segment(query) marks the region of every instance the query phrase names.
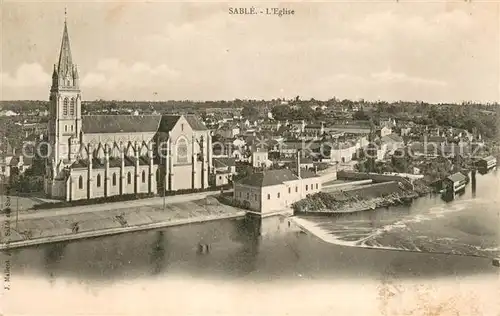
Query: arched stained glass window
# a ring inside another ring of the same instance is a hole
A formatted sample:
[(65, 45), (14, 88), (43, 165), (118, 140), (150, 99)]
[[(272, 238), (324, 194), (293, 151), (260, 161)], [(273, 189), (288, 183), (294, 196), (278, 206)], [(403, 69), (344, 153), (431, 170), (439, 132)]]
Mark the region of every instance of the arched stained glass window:
[(187, 142), (185, 138), (179, 138), (176, 145), (176, 158), (177, 163), (187, 163), (188, 161), (188, 146)]

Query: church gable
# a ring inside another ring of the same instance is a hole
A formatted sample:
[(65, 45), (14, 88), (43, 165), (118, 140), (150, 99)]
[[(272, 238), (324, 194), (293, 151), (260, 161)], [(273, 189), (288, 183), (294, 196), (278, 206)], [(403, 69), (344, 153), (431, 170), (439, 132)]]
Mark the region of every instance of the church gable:
[(185, 116), (179, 115), (163, 115), (157, 135), (157, 142), (161, 143), (167, 140), (171, 137), (175, 146), (175, 143), (181, 134), (185, 138), (189, 137), (191, 139), (193, 131), (189, 123), (185, 118)]
[(161, 121), (159, 125), (158, 132), (163, 133), (167, 133), (174, 130), (175, 126), (176, 128), (180, 122), (185, 126), (189, 126), (192, 131), (203, 131), (208, 130), (204, 124), (197, 116), (193, 115), (165, 115), (161, 117)]
[(175, 125), (171, 130), (172, 139), (174, 143), (176, 142), (178, 138), (182, 136), (190, 141), (193, 135), (194, 130), (191, 127), (191, 126), (184, 116), (181, 116)]
[(177, 115), (164, 115), (161, 117), (161, 121), (158, 128), (158, 132), (163, 133), (167, 133), (172, 130), (178, 121), (181, 116)]

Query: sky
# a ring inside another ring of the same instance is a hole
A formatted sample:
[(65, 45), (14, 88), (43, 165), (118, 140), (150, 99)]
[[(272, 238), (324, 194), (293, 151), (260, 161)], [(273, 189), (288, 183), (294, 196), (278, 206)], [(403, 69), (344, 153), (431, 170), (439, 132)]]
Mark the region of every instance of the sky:
[[(437, 102), (455, 102), (470, 101), (491, 102), (500, 101), (500, 35), (499, 2), (430, 1), (388, 0), (384, 1), (335, 1), (315, 3), (253, 3), (193, 2), (189, 3), (159, 2), (17, 2), (6, 1), (1, 4), (1, 81), (0, 100), (25, 99), (48, 100), (52, 69), (58, 58), (65, 16), (65, 6), (73, 59), (80, 73), (83, 100), (218, 100), (292, 98), (296, 96), (326, 100), (334, 97), (338, 98), (393, 101), (397, 100)], [(258, 9), (276, 7), (293, 9), (295, 14), (281, 17), (262, 15), (229, 15), (229, 7), (249, 7), (253, 5)]]

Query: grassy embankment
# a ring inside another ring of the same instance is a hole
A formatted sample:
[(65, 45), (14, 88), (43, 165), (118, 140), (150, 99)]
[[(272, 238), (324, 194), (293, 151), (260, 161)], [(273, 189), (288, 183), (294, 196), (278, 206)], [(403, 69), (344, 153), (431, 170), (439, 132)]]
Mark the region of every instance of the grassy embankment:
[(57, 236), (76, 235), (83, 233), (96, 232), (112, 229), (121, 229), (125, 232), (127, 228), (145, 227), (158, 223), (163, 223), (167, 226), (174, 225), (178, 222), (183, 223), (189, 220), (193, 222), (239, 215), (242, 210), (222, 204), (212, 197), (208, 197), (204, 199), (186, 202), (167, 204), (164, 210), (161, 205), (149, 205), (111, 210), (81, 213), (20, 220), (16, 223), (13, 217), (7, 220), (9, 227), (3, 224), (0, 228), (0, 241), (13, 243), (17, 241), (23, 241)]

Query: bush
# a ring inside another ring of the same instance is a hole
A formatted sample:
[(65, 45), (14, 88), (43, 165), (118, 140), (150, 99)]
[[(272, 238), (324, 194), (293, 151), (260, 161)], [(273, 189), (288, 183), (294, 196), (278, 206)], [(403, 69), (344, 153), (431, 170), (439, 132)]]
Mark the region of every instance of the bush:
[[(214, 187), (214, 186), (202, 189), (184, 189), (172, 191), (165, 192), (165, 196), (172, 196), (176, 195), (189, 194), (206, 192), (210, 192), (222, 190), (227, 190), (232, 189), (233, 185), (232, 184), (228, 184), (223, 186), (218, 187)], [(162, 192), (158, 195), (163, 196)]]
[(133, 194), (119, 195), (108, 197), (104, 197), (89, 199), (70, 201), (65, 201), (53, 203), (49, 202), (40, 204), (34, 206), (34, 209), (47, 209), (68, 207), (89, 205), (106, 203), (115, 202), (127, 201), (148, 198), (154, 197), (154, 194), (146, 193), (139, 193), (137, 194)]
[(226, 196), (221, 194), (216, 196), (216, 199), (222, 204), (228, 205), (234, 207), (243, 209), (250, 210), (250, 205), (249, 201), (244, 201), (242, 202), (238, 200), (234, 199), (230, 196)]

